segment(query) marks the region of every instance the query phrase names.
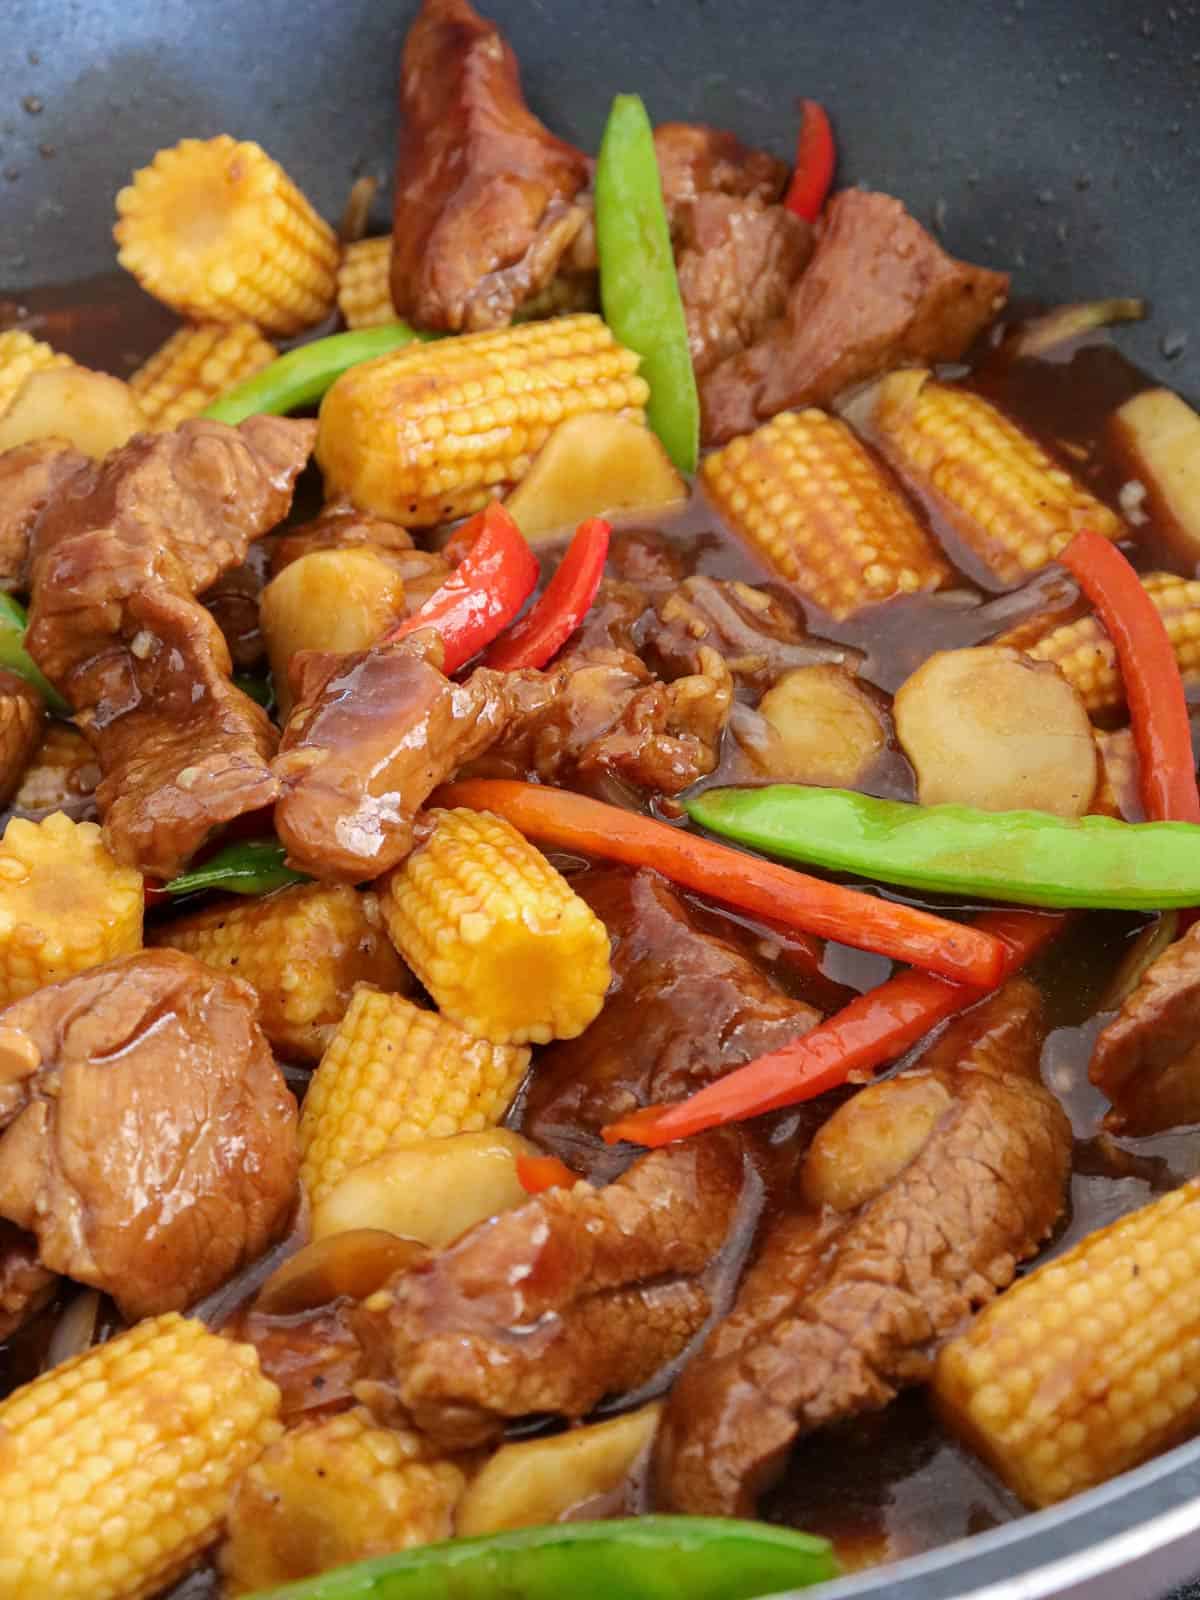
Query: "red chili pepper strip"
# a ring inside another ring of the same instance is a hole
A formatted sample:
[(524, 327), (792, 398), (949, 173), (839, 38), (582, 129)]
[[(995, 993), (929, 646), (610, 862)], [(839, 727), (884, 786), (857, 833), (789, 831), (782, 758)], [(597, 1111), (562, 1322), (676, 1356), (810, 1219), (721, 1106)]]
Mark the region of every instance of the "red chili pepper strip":
[(580, 625), (593, 602), (602, 579), (609, 546), (611, 526), (601, 518), (590, 518), (580, 525), (551, 580), (534, 606), (488, 649), (483, 664), (500, 671), (544, 667)]
[(146, 878), (144, 882), (144, 905), (148, 909), (164, 903), (169, 903), (173, 898), (167, 891), (164, 885), (159, 881)]
[(570, 1187), (580, 1181), (580, 1177), (558, 1158), (550, 1155), (534, 1156), (521, 1155), (516, 1158), (516, 1176), (523, 1189), (530, 1195), (536, 1195), (555, 1187)]
[(1200, 804), (1184, 686), (1165, 623), (1130, 563), (1113, 544), (1092, 530), (1079, 534), (1058, 557), (1078, 581), (1111, 638), (1124, 683), (1139, 766), (1141, 799), (1149, 821), (1200, 822)]
[(417, 611), (384, 637), (386, 643), (431, 626), (441, 635), (444, 647), (443, 671), (449, 676), (487, 645), (514, 619), (537, 584), (540, 564), (509, 514), (495, 501), (478, 514), (479, 530), (469, 551), (451, 576)]
[(471, 779), (445, 786), (434, 794), (432, 804), (490, 810), (507, 818), (520, 831), (551, 845), (659, 871), (675, 882), (757, 916), (764, 916), (935, 972), (954, 980), (986, 988), (998, 982), (1005, 962), (1005, 946), (988, 932), (798, 872), (655, 820), (566, 790), (502, 779)]
[(802, 118), (798, 136), (795, 169), (783, 204), (794, 213), (809, 222), (816, 222), (832, 184), (836, 165), (836, 147), (828, 114), (820, 103), (805, 99), (801, 102)]
[[(654, 1148), (718, 1125), (734, 1122), (816, 1097), (845, 1083), (850, 1075), (869, 1072), (899, 1057), (939, 1022), (979, 1000), (983, 991), (949, 983), (928, 973), (906, 970), (855, 1000), (797, 1041), (735, 1070), (681, 1102), (647, 1107), (602, 1129), (608, 1143), (627, 1141)], [(1003, 969), (993, 988), (1026, 963), (1063, 926), (1064, 916), (1022, 911), (1001, 911), (983, 914), (974, 926), (1000, 940), (1005, 950)]]

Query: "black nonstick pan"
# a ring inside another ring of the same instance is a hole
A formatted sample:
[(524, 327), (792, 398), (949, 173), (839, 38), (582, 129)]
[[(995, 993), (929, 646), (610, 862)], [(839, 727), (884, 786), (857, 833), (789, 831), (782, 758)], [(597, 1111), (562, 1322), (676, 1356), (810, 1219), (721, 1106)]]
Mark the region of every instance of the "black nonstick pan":
[[(899, 195), (956, 255), (1012, 271), (1017, 295), (1047, 302), (1111, 295), (1148, 296), (1152, 319), (1121, 334), (1122, 349), (1166, 383), (1197, 399), (1200, 378), (1200, 5), (1180, 0), (773, 0), (485, 0), (516, 48), (531, 105), (563, 136), (593, 150), (613, 91), (638, 90), (655, 118), (709, 121), (790, 156), (797, 96), (819, 97), (836, 117), (843, 183), (859, 182)], [(0, 298), (18, 301), (32, 286), (78, 280), (112, 269), (112, 196), (133, 168), (179, 137), (224, 132), (261, 141), (295, 176), (326, 215), (338, 215), (353, 177), (369, 172), (386, 181), (392, 161), (396, 59), (414, 0), (3, 0), (0, 4)], [(886, 1595), (891, 1600), (1067, 1600), (1147, 1600), (1200, 1573), (1200, 1440), (1076, 1500), (934, 1552), (829, 1586), (827, 1600)], [(378, 221), (391, 210), (381, 192)]]

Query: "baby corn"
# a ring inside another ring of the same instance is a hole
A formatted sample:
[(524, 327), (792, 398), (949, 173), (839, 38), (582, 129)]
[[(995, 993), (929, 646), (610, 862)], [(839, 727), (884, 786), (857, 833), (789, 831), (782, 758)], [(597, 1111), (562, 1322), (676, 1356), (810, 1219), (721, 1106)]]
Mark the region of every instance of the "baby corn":
[(203, 411), (211, 403), (275, 359), (278, 353), (251, 322), (242, 322), (228, 327), (218, 324), (184, 327), (169, 338), (128, 380), (140, 403), (151, 430), (166, 431)]
[(60, 810), (75, 813), (88, 808), (100, 777), (100, 770), (91, 744), (73, 724), (55, 721), (50, 724), (32, 761), (26, 770), (13, 801), (13, 809), (20, 813), (41, 815)]
[(478, 1130), (497, 1124), (509, 1107), (529, 1063), (529, 1049), (495, 1044), (468, 1034), (452, 1022), (405, 999), (361, 987), (356, 992), (312, 1080), (304, 1100), (299, 1127), (302, 1181), (314, 1205), (346, 1173), (399, 1141)]
[(278, 164), (258, 144), (223, 135), (207, 140), (188, 139), (160, 151), (117, 195), (118, 220), (114, 228), (119, 261), (148, 291), (192, 322), (251, 323), (272, 334), (294, 334), (322, 319), (334, 306), (339, 248), (335, 234)]
[(391, 991), (411, 987), (411, 978), (382, 929), (377, 898), (344, 885), (296, 885), (267, 897), (212, 907), (174, 921), (156, 931), (151, 942), (187, 952), (212, 967), (228, 971), (251, 984), (261, 1000), (260, 1023), (268, 1039), (282, 1054), (301, 1059), (318, 1059), (347, 1009), (355, 985), (363, 981)]
[(356, 1409), (319, 1421), (298, 1425), (266, 1451), (241, 1480), (233, 1498), (219, 1564), (231, 1594), (270, 1589), (331, 1568), (452, 1537), (454, 1508), (466, 1483), (462, 1470), (447, 1460), (431, 1460), (418, 1435), (377, 1426), (366, 1411)]
[(28, 333), (14, 329), (0, 332), (0, 414), (8, 407), (27, 378), (34, 372), (75, 364), (69, 356), (55, 351), (46, 343), (36, 340)]
[(927, 371), (905, 370), (883, 379), (875, 393), (871, 424), (874, 438), (907, 485), (931, 499), (972, 553), (1001, 584), (1013, 585), (1048, 564), (1082, 528), (1090, 528), (1110, 539), (1120, 539), (1124, 527), (1115, 513), (1081, 486), (1025, 432), (982, 397), (964, 389), (933, 381)]
[[(1036, 619), (1029, 619), (991, 642), (1010, 645), (1035, 659), (1054, 663), (1080, 695), (1091, 718), (1109, 718), (1124, 706), (1124, 688), (1113, 645), (1101, 623), (1090, 613), (1063, 623), (1050, 616), (1040, 628)], [(1151, 573), (1141, 579), (1163, 619), (1186, 685), (1200, 684), (1200, 579), (1186, 579), (1170, 573)]]
[(1194, 1180), (1090, 1236), (1065, 1255), (1038, 1269), (1003, 1294), (940, 1353), (933, 1389), (943, 1416), (1030, 1506), (1043, 1506), (1104, 1481), (1187, 1436), (1200, 1424), (1200, 1180)]
[(599, 1014), (610, 979), (609, 938), (603, 923), (554, 867), (508, 821), (488, 813), (460, 809), (426, 813), (435, 825), (423, 843), (385, 881), (381, 898), (383, 914), (391, 938), (446, 1016), (473, 1033), (501, 1045), (576, 1037)]
[(329, 389), (322, 406), (315, 453), (325, 475), (326, 499), (349, 498), (356, 507), (407, 526), (430, 526), (468, 514), (518, 483), (557, 422), (582, 412), (615, 412), (643, 421), (648, 385), (637, 373), (638, 356), (616, 343), (600, 317), (585, 314), (410, 346), (351, 368)]
[(17, 817), (10, 821), (0, 842), (0, 1006), (42, 987), (141, 948), (144, 893), (141, 873), (114, 860), (103, 842), (100, 828), (93, 822), (75, 822), (59, 811), (37, 823)]
[(67, 1362), (10, 1395), (0, 1406), (0, 1595), (45, 1600), (140, 1600), (166, 1589), (217, 1536), (235, 1482), (279, 1432), (279, 1391), (261, 1374), (255, 1349), (210, 1333), (200, 1324), (173, 1313), (141, 1322), (128, 1332)]
[(716, 508), (761, 557), (811, 601), (839, 620), (897, 595), (937, 589), (947, 582), (951, 572), (903, 497), (871, 455), (840, 420), (812, 409), (784, 414), (708, 456), (701, 467), (705, 487)]
[(397, 317), (392, 298), (390, 280), (391, 235), (364, 239), (345, 245), (337, 276), (337, 299), (340, 312), (349, 329), (358, 329), (395, 321)]

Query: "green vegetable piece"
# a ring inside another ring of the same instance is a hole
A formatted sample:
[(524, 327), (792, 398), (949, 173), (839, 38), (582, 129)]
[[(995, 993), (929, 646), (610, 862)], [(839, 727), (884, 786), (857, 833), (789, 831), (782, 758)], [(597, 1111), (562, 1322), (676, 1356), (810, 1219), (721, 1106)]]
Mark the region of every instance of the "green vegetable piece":
[(261, 706), (269, 710), (274, 703), (274, 688), (269, 674), (242, 673), (234, 675), (233, 682), (238, 689)]
[(23, 607), (9, 595), (0, 593), (0, 666), (23, 677), (39, 691), (51, 711), (61, 716), (71, 716), (71, 706), (45, 677), (25, 648), (24, 641), (27, 623), (27, 618)]
[(614, 100), (602, 140), (595, 176), (595, 221), (603, 313), (615, 337), (641, 357), (641, 371), (650, 386), (648, 419), (678, 470), (694, 473), (698, 459), (700, 410), (651, 125), (641, 98), (635, 95), (618, 95)]
[(286, 848), (273, 838), (236, 842), (219, 851), (199, 866), (164, 885), (165, 891), (176, 896), (211, 889), (246, 895), (259, 895), (289, 884), (309, 881), (306, 875), (285, 866)]
[(318, 401), (338, 377), (349, 368), (413, 342), (437, 336), (417, 332), (403, 321), (334, 335), (294, 348), (210, 405), (200, 416), (234, 426), (256, 414), (284, 414)]
[(828, 1541), (777, 1527), (731, 1519), (654, 1516), (622, 1521), (572, 1522), (449, 1541), (351, 1565), (258, 1596), (256, 1600), (565, 1600), (744, 1600), (819, 1583), (839, 1573)]
[(843, 790), (775, 784), (757, 789), (714, 789), (686, 802), (690, 817), (708, 830), (765, 853), (902, 886), (1040, 907), (1160, 910), (1200, 903), (1200, 825), (1174, 822), (1128, 823), (1101, 816), (1067, 819), (1033, 810), (992, 812), (956, 805), (924, 806), (876, 799)]

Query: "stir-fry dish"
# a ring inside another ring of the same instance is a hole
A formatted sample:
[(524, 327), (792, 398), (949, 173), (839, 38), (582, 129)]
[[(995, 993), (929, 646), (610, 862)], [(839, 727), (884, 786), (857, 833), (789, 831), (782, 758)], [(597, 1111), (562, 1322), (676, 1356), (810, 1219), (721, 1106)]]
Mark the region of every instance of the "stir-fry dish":
[(392, 233), (370, 236), (373, 182), (359, 179), (336, 229), (262, 147), (224, 135), (160, 149), (116, 196), (117, 272), (99, 295), (30, 292), (0, 335), (0, 1600), (273, 1595), (422, 1600), (505, 1594), (749, 1599), (925, 1549), (1093, 1487), (1200, 1431), (1200, 811), (1194, 754), (1200, 663), (1200, 416), (1121, 357), (1110, 326), (1146, 314), (1137, 299), (1014, 308), (1007, 274), (954, 258), (896, 197), (836, 185), (835, 114), (803, 101), (794, 166), (710, 126), (652, 122), (640, 98), (618, 94), (594, 155), (558, 139), (525, 104), (511, 47), (465, 0), (425, 0), (402, 49)]

